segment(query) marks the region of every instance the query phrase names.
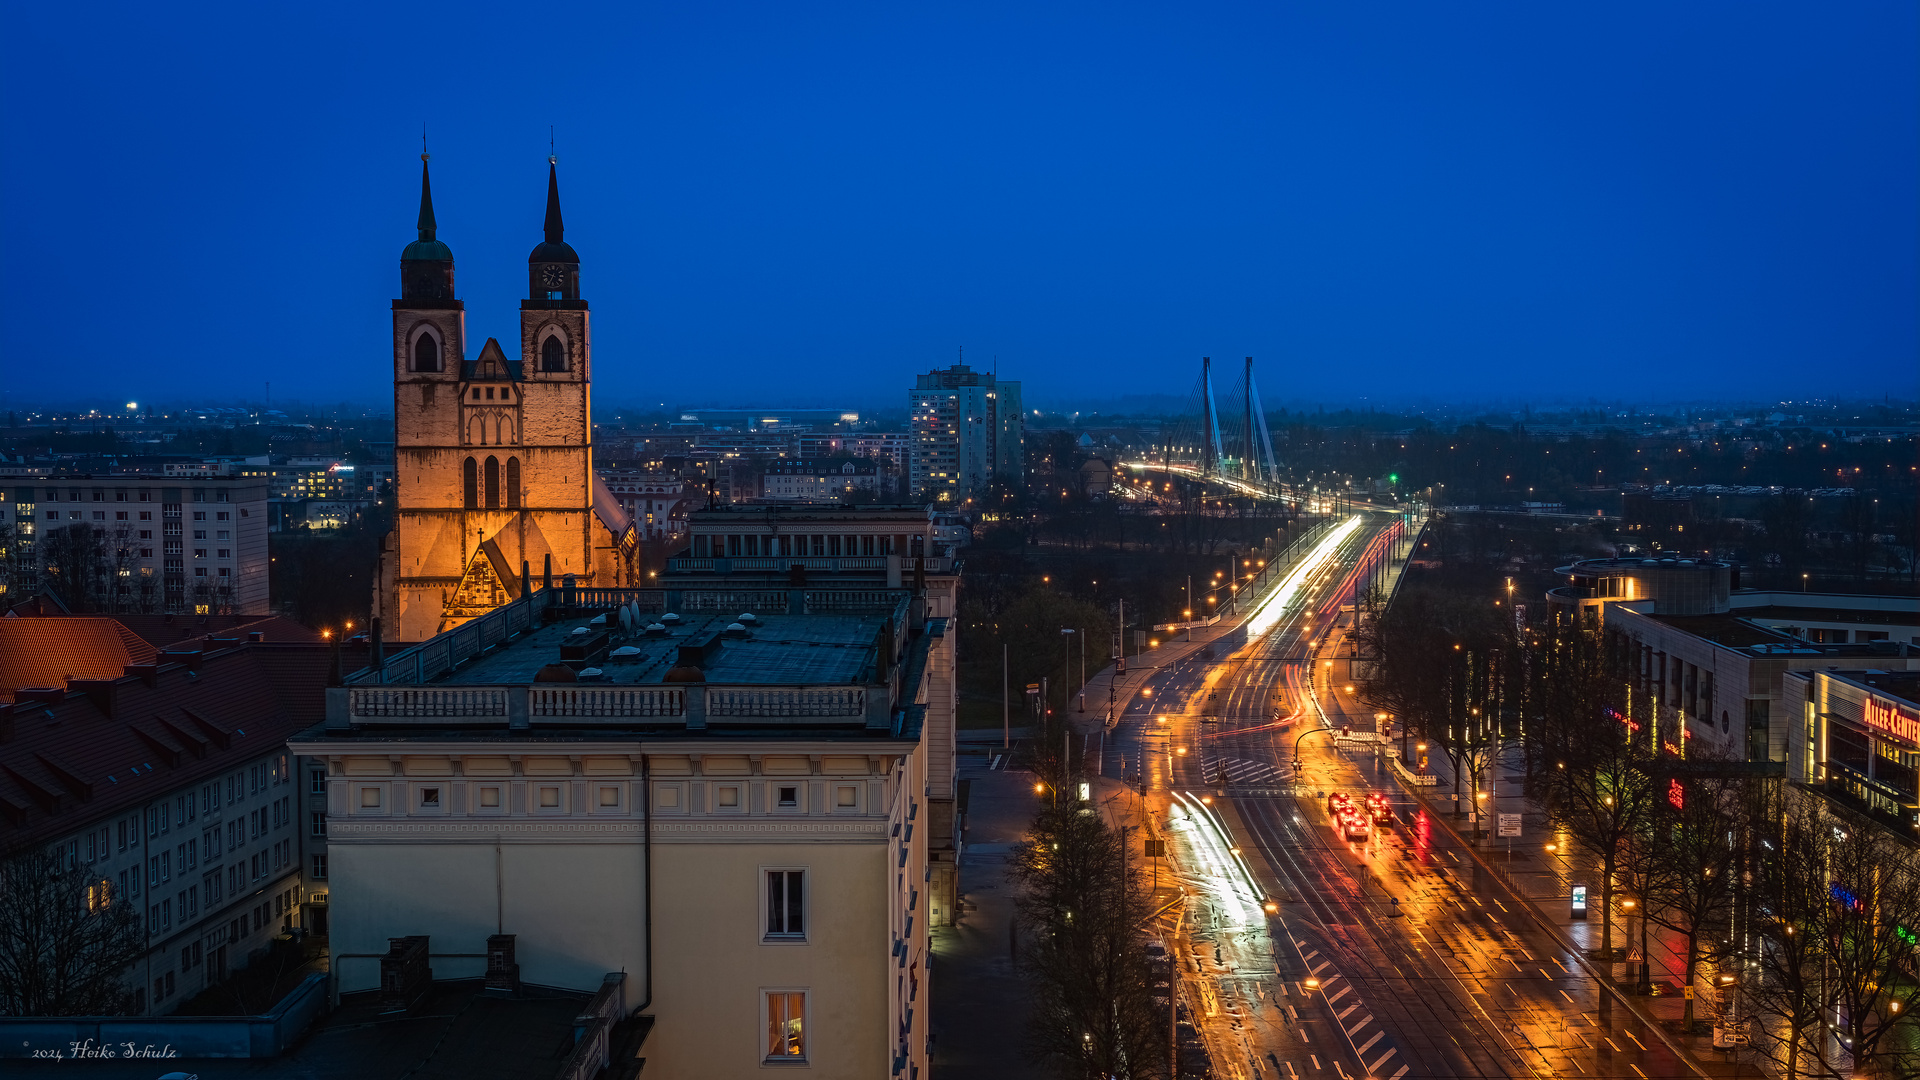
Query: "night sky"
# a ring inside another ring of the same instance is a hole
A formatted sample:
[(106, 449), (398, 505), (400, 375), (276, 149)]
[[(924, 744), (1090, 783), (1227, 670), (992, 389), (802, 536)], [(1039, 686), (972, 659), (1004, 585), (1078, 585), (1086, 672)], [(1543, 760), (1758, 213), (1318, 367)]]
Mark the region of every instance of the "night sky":
[(488, 335), (514, 341), (528, 250), (540, 239), (550, 124), (556, 131), (565, 218), (594, 315), (596, 404), (902, 405), (913, 374), (957, 356), (1021, 379), (1042, 406), (1189, 391), (1201, 356), (1256, 356), (1269, 401), (1437, 398), (1546, 402), (1920, 395), (1916, 321), (1920, 131), (1915, 4), (1897, 0), (1838, 4), (904, 4), (10, 5), (3, 66), (5, 404), (257, 400), (269, 379), (275, 400), (390, 402), (390, 305), (417, 208), (421, 124), (428, 127), (440, 237), (455, 253), (473, 357)]

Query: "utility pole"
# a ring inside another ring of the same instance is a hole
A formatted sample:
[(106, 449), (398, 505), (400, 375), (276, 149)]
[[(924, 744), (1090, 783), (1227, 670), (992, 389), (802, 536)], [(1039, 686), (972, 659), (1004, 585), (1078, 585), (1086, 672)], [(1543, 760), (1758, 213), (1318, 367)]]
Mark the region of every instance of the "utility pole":
[(1003, 642), (1003, 749), (1010, 749), (1010, 719), (1009, 646)]

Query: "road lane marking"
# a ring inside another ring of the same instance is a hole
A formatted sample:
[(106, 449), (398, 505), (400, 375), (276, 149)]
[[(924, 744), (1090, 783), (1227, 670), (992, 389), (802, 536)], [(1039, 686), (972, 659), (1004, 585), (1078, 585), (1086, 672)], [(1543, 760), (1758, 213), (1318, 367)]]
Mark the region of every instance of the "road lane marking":
[(1388, 1080), (1400, 1080), (1410, 1070), (1410, 1066), (1404, 1065)]
[(1374, 1018), (1373, 1014), (1368, 1014), (1367, 1016), (1356, 1022), (1349, 1028), (1344, 1029), (1350, 1038), (1356, 1037), (1357, 1033), (1364, 1029), (1369, 1024), (1373, 1022)]
[(1614, 1043), (1610, 1037), (1603, 1036), (1603, 1039), (1614, 1052), (1622, 1052), (1620, 1048)]
[(1544, 970), (1544, 968), (1536, 968), (1540, 973), (1544, 979), (1551, 980), (1551, 976), (1548, 975)]
[(1623, 1035), (1631, 1040), (1645, 1052), (1646, 1048), (1630, 1030), (1624, 1030)]
[(1310, 1058), (1313, 1062), (1315, 1070), (1322, 1070), (1323, 1068), (1317, 1056), (1318, 1055), (1310, 1054)]
[(1559, 991), (1566, 1000), (1571, 1004), (1577, 1004), (1564, 988), (1559, 990)]
[(1638, 1066), (1631, 1063), (1629, 1063), (1629, 1067), (1633, 1069), (1636, 1074), (1637, 1074), (1645, 1080), (1647, 1076)]
[[(1384, 1031), (1377, 1031), (1367, 1040), (1356, 1048), (1357, 1055), (1361, 1055), (1364, 1062), (1364, 1054), (1367, 1052), (1384, 1037)], [(1370, 1071), (1377, 1070), (1377, 1065), (1373, 1066), (1369, 1066)]]

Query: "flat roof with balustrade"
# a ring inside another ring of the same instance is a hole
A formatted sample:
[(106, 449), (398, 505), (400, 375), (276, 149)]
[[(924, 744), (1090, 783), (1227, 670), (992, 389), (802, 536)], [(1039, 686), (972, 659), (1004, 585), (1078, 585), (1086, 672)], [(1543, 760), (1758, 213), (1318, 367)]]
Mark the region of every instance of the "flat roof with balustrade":
[(585, 662), (573, 657), (570, 665), (591, 672), (580, 684), (658, 684), (677, 665), (681, 646), (719, 638), (702, 667), (707, 681), (734, 684), (853, 684), (872, 672), (876, 641), (886, 624), (883, 615), (756, 613), (755, 622), (738, 633), (726, 633), (742, 611), (691, 611), (674, 625), (651, 633), (623, 633), (618, 618), (578, 616), (533, 629), (430, 683), (531, 683), (547, 665), (570, 663), (561, 650), (605, 639), (603, 651)]

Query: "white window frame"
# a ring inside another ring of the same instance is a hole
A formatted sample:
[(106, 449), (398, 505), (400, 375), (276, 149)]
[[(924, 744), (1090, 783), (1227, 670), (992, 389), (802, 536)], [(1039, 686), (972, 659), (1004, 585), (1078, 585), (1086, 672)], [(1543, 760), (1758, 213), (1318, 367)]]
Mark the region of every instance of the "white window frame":
[[(776, 1068), (804, 1068), (810, 1066), (809, 1049), (812, 1042), (811, 1017), (812, 994), (809, 987), (760, 987), (759, 992), (760, 1001), (755, 1034), (757, 1052), (763, 1067)], [(771, 997), (775, 995), (799, 994), (801, 998), (801, 1054), (793, 1056), (773, 1056), (768, 1053), (768, 1026), (771, 1014)]]
[[(865, 785), (857, 782), (842, 782), (836, 781), (831, 784), (833, 791), (833, 801), (827, 808), (830, 813), (849, 814), (857, 815), (861, 813), (861, 790)], [(839, 800), (840, 793), (851, 790), (854, 798), (850, 804), (842, 805)]]
[[(663, 815), (682, 816), (688, 814), (688, 785), (684, 782), (664, 782), (654, 781), (651, 794), (649, 812)], [(673, 793), (674, 802), (666, 803), (662, 801), (664, 794)]]
[[(747, 786), (742, 783), (714, 783), (709, 786), (712, 797), (711, 804), (708, 809), (712, 813), (726, 815), (737, 815), (746, 813), (748, 799)], [(732, 806), (722, 805), (720, 801), (721, 790), (729, 790), (735, 793), (735, 802)]]
[[(596, 814), (609, 815), (618, 815), (623, 813), (627, 805), (626, 784), (618, 783), (596, 782), (591, 785), (592, 795), (590, 810)], [(609, 804), (604, 800), (607, 792), (613, 793), (613, 802)]]
[[(357, 815), (384, 816), (387, 812), (385, 797), (387, 784), (362, 784), (356, 786), (356, 797), (352, 808)], [(373, 792), (376, 800), (371, 806), (366, 801), (368, 792)]]
[[(568, 780), (557, 779), (551, 782), (537, 781), (528, 783), (528, 809), (530, 814), (553, 816), (562, 816), (568, 814), (571, 784)], [(553, 789), (557, 791), (557, 806), (547, 806), (542, 803), (541, 794), (545, 789)]]
[[(478, 783), (470, 782), (468, 786), (471, 801), (470, 812), (477, 816), (487, 816), (504, 815), (508, 813), (510, 797), (510, 786), (505, 780), (495, 783)], [(487, 805), (483, 803), (483, 793), (490, 790), (498, 793), (497, 805)]]
[[(452, 791), (450, 781), (436, 781), (410, 784), (412, 802), (411, 813), (416, 816), (445, 816), (449, 813)], [(430, 790), (437, 791), (436, 803), (430, 805), (425, 802), (425, 793)]]
[[(759, 867), (758, 878), (758, 901), (755, 918), (761, 944), (777, 946), (786, 945), (805, 945), (810, 943), (810, 930), (814, 920), (812, 894), (813, 876), (808, 865), (778, 865), (770, 864)], [(767, 917), (770, 899), (769, 892), (769, 874), (776, 873), (800, 873), (802, 878), (802, 915), (803, 929), (798, 933), (774, 933), (767, 929)]]
[[(767, 812), (771, 814), (804, 815), (808, 813), (808, 796), (810, 785), (805, 778), (796, 778), (789, 782), (785, 779), (777, 778), (766, 781)], [(785, 787), (793, 787), (795, 791), (795, 802), (792, 806), (782, 805), (780, 798), (780, 790)]]

